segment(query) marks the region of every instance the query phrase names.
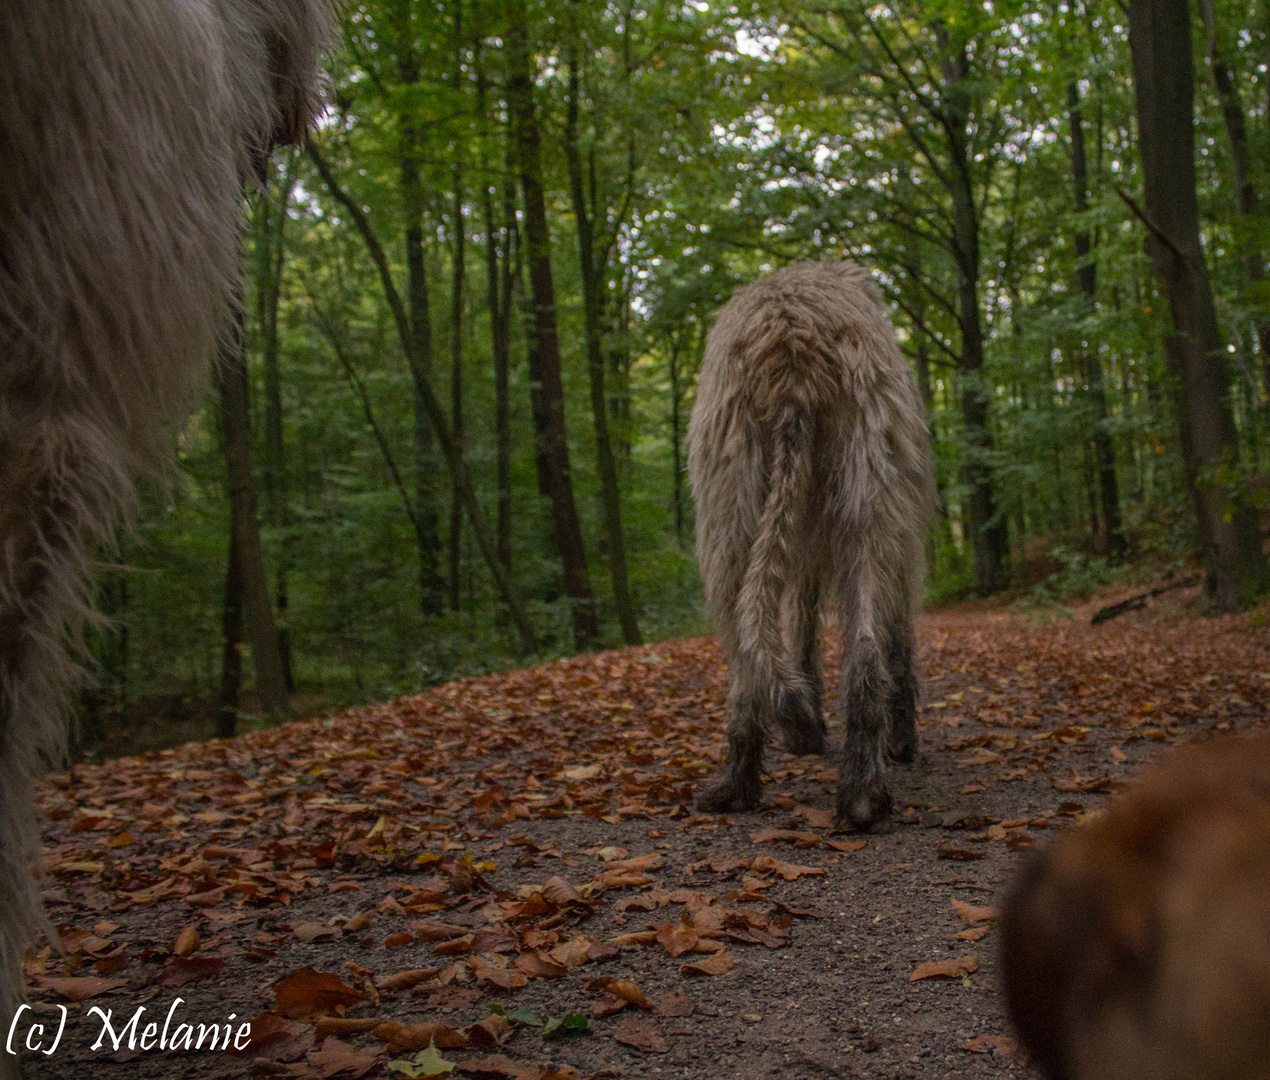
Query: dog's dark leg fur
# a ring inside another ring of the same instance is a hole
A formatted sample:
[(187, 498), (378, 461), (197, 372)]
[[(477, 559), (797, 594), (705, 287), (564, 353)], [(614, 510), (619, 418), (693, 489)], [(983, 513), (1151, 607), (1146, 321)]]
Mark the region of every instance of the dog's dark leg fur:
[(917, 759), (918, 739), (916, 728), (916, 705), (918, 693), (918, 684), (914, 668), (914, 638), (912, 625), (899, 624), (893, 628), (889, 637), (888, 660), (892, 686), (889, 708), (890, 733), (889, 754), (894, 762), (911, 763)]

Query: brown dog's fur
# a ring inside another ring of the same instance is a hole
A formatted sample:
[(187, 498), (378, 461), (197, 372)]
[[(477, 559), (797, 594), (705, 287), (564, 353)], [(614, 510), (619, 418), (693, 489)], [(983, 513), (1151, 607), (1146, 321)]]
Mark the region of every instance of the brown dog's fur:
[(319, 102), (319, 49), (334, 27), (329, 0), (17, 0), (0, 5), (0, 584), (0, 1014), (5, 1026), (22, 993), (20, 961), (43, 918), (30, 871), (40, 858), (33, 781), (65, 756), (69, 693), (78, 676), (73, 656), (90, 609), (91, 567), (97, 549), (109, 545), (132, 505), (137, 476), (162, 466), (166, 424), (180, 416), (206, 373), (237, 277), (243, 183), (274, 144), (300, 138)]
[(782, 728), (788, 750), (821, 754), (825, 748), (818, 633), (821, 590), (827, 588), (837, 604), (844, 642), (840, 702), (846, 732), (840, 760), (837, 819), (844, 824), (867, 828), (890, 810), (885, 757), (912, 760), (916, 753), (913, 627), (923, 577), (924, 542), (935, 495), (923, 405), (878, 292), (868, 274), (850, 261), (792, 265), (741, 289), (720, 312), (709, 336), (689, 431), (689, 470), (696, 504), (697, 552), (707, 600), (729, 666), (728, 749), (722, 772), (700, 799), (704, 808), (751, 809), (759, 802), (763, 744), (772, 719)]
[(1112, 800), (1105, 816), (1061, 836), (1022, 871), (1009, 894), (1001, 922), (1003, 983), (1010, 1015), (1041, 1071), (1052, 1080), (1248, 1080), (1270, 1077), (1270, 737), (1219, 740), (1172, 753), (1124, 794)]

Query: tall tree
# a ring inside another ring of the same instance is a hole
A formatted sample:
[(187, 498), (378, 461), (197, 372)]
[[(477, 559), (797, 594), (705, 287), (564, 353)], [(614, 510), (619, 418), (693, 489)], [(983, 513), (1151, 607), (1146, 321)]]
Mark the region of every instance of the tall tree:
[(284, 671), (267, 583), (260, 532), (257, 491), (252, 459), (248, 370), (240, 309), (236, 315), (232, 334), (222, 348), (216, 367), (216, 382), (219, 395), (222, 439), (231, 516), (231, 535), (236, 551), (246, 607), (257, 691), (264, 711), (271, 715), (286, 717), (290, 712)]
[(543, 423), (541, 461), (553, 513), (554, 533), (563, 566), (565, 591), (570, 601), (575, 644), (585, 650), (599, 641), (599, 623), (574, 496), (568, 448), (550, 235), (547, 218), (540, 136), (534, 90), (534, 59), (529, 46), (530, 29), (524, 0), (509, 0), (507, 7), (508, 29), (508, 72), (506, 93), (514, 128), (523, 201), (526, 256), (531, 287), (530, 332), (533, 339)]
[[(1114, 447), (1108, 427), (1108, 414), (1101, 361), (1089, 343), (1084, 325), (1079, 327), (1081, 363), (1094, 426), (1093, 433), (1102, 515), (1109, 552), (1114, 557), (1123, 557), (1128, 551), (1120, 513), (1120, 500)], [(1077, 83), (1071, 80), (1068, 85), (1068, 106), (1075, 208), (1081, 219), (1074, 238), (1078, 262), (1077, 275), (1084, 304), (1083, 316), (1086, 322), (1097, 302), (1097, 267), (1092, 255), (1093, 248), (1091, 231), (1083, 219), (1088, 207), (1089, 184), (1083, 113)]]
[(1153, 265), (1169, 304), (1172, 327), (1165, 340), (1166, 355), (1180, 387), (1179, 424), (1184, 464), (1200, 531), (1208, 592), (1219, 611), (1235, 611), (1252, 600), (1270, 581), (1255, 510), (1239, 502), (1223, 481), (1223, 474), (1238, 464), (1237, 434), (1227, 394), (1229, 384), (1209, 276), (1200, 240), (1195, 163), (1191, 14), (1187, 0), (1130, 0), (1130, 34), (1145, 195), (1145, 220)]
[[(451, 351), (451, 425), (458, 452), (464, 454), (463, 371), (464, 295), (466, 267), (466, 226), (464, 206), (464, 165), (466, 130), (462, 128), (454, 140), (452, 150), (452, 177), (453, 191), (451, 230), (452, 234)], [(452, 494), (448, 545), (448, 582), (451, 611), (461, 610), (462, 495), (455, 489)], [(453, 66), (451, 74), (451, 91), (455, 101), (455, 110), (461, 118), (465, 111), (462, 101), (463, 87), (463, 0), (455, 0), (453, 22)]]
[[(1264, 279), (1264, 264), (1253, 219), (1259, 212), (1259, 201), (1252, 177), (1246, 118), (1243, 104), (1217, 19), (1213, 0), (1199, 0), (1199, 7), (1206, 33), (1209, 66), (1218, 95), (1230, 152), (1230, 163), (1238, 218), (1235, 229), (1246, 281), (1251, 286)], [(1264, 390), (1270, 396), (1270, 321), (1263, 317), (1257, 322), (1256, 333), (1262, 362)]]
[(636, 645), (642, 640), (628, 582), (627, 557), (621, 517), (621, 495), (609, 429), (609, 416), (605, 388), (605, 361), (601, 328), (608, 263), (621, 218), (615, 215), (604, 237), (596, 236), (595, 192), (597, 187), (595, 160), (591, 157), (590, 184), (592, 199), (588, 200), (579, 137), (579, 96), (581, 91), (579, 48), (577, 40), (570, 45), (568, 63), (568, 98), (564, 138), (579, 256), (590, 394), (608, 554), (615, 606), (626, 645)]
[(397, 120), (400, 166), (400, 185), (405, 223), (408, 317), (412, 345), (408, 353), (414, 389), (415, 507), (423, 527), (424, 542), (419, 548), (419, 575), (422, 608), (426, 615), (442, 611), (446, 591), (439, 565), (440, 548), (437, 506), (435, 436), (426, 403), (433, 376), (433, 346), (429, 294), (423, 242), (423, 223), (426, 198), (421, 172), (421, 135), (417, 92), (422, 76), (414, 0), (392, 0), (397, 76), (403, 90)]
[(287, 691), (295, 692), (292, 658), (292, 646), (287, 617), (289, 602), (288, 577), (290, 546), (286, 534), (290, 521), (284, 439), (278, 323), (285, 253), (285, 234), (289, 203), (295, 182), (294, 159), (289, 154), (285, 167), (279, 171), (271, 160), (268, 164), (268, 180), (254, 198), (254, 251), (255, 293), (264, 372), (265, 406), (265, 456), (263, 472), (265, 495), (265, 518), (269, 526), (283, 536), (278, 552), (274, 593), (277, 615), (279, 647)]

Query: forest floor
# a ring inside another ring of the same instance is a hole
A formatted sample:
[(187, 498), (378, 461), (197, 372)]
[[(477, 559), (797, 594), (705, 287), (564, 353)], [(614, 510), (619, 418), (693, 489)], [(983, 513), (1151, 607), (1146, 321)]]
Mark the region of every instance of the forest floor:
[[(451, 684), (422, 695), (331, 717), (78, 769), (45, 785), (47, 901), (67, 954), (44, 950), (26, 963), (34, 1009), (19, 1022), (17, 1044), (36, 1020), (52, 1035), (64, 1003), (70, 1013), (57, 1051), (28, 1057), (26, 1077), (434, 1076), (543, 1079), (569, 1077), (916, 1077), (1030, 1075), (1011, 1039), (998, 996), (992, 907), (1026, 849), (1085, 816), (1167, 744), (1263, 726), (1270, 715), (1270, 630), (1250, 615), (1206, 619), (1193, 610), (1193, 589), (1094, 628), (1088, 615), (1122, 590), (1048, 620), (968, 605), (926, 614), (919, 623), (922, 749), (916, 765), (894, 769), (895, 816), (878, 834), (831, 832), (832, 762), (772, 752), (763, 809), (724, 818), (697, 813), (690, 796), (721, 756), (725, 672), (713, 639), (684, 640), (597, 654)], [(219, 1048), (245, 1019), (254, 1022), (247, 1054), (185, 1050), (183, 1024), (218, 1025)], [(122, 1027), (144, 1005), (135, 1036), (170, 1016), (167, 1049), (130, 1049)], [(108, 1009), (119, 1045), (93, 1049)]]

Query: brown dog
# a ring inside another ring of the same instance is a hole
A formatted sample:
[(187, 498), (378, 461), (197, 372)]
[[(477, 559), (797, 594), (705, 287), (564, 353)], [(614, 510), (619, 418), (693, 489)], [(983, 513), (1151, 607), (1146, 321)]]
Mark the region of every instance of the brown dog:
[(1171, 753), (1110, 805), (1105, 816), (1060, 837), (1022, 871), (1009, 894), (1001, 923), (1003, 983), (1009, 1012), (1041, 1071), (1052, 1080), (1247, 1080), (1270, 1077), (1270, 737), (1220, 740)]
[(334, 27), (330, 0), (15, 0), (0, 5), (0, 1016), (5, 1029), (22, 993), (20, 960), (43, 918), (29, 868), (40, 861), (33, 781), (65, 756), (69, 692), (78, 674), (72, 656), (90, 612), (91, 566), (133, 504), (135, 479), (162, 461), (167, 423), (180, 417), (207, 371), (237, 278), (243, 183), (274, 144), (300, 138), (319, 104), (319, 48)]
[(867, 828), (890, 811), (886, 757), (912, 761), (916, 753), (913, 623), (923, 579), (924, 543), (935, 494), (924, 408), (881, 297), (867, 272), (849, 261), (791, 265), (741, 289), (720, 312), (709, 336), (689, 431), (689, 469), (696, 506), (697, 552), (707, 600), (728, 664), (728, 750), (721, 774), (699, 800), (704, 808), (741, 811), (758, 805), (763, 744), (773, 718), (783, 731), (787, 748), (797, 753), (822, 753), (827, 740), (821, 705), (819, 628), (821, 592), (827, 591), (837, 606), (844, 640), (840, 701), (846, 733), (841, 753), (837, 816), (841, 824)]

